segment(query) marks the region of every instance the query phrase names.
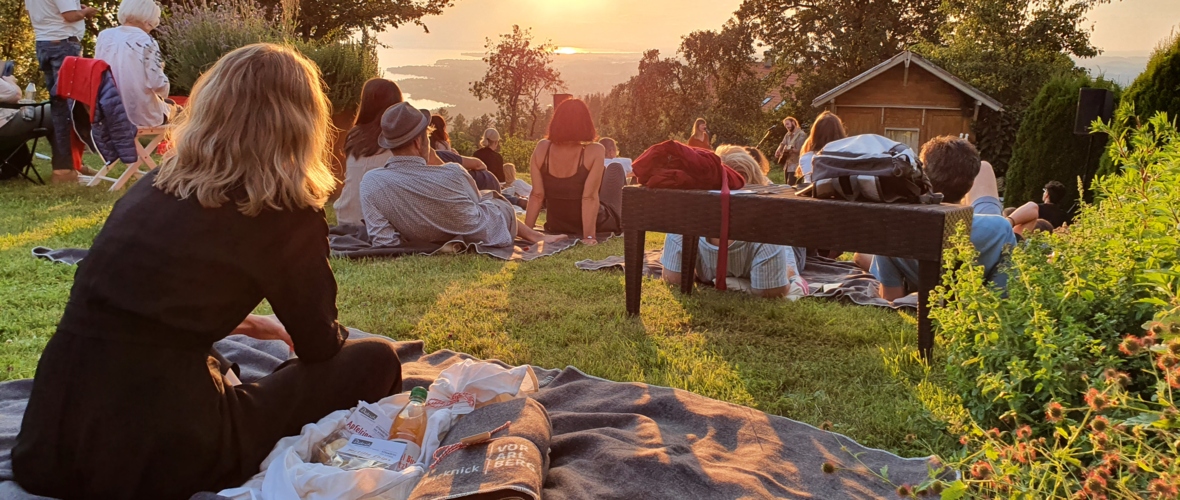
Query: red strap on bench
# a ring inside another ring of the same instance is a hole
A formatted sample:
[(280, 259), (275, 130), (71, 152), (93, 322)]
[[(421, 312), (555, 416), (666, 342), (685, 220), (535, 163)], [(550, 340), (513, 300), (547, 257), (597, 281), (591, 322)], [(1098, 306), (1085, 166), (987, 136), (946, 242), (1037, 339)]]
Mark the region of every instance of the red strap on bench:
[(725, 165), (723, 164), (720, 169), (721, 173), (721, 228), (716, 267), (716, 276), (715, 285), (716, 289), (723, 291), (727, 290), (726, 283), (728, 255), (729, 215), (730, 191), (727, 179), (728, 178)]

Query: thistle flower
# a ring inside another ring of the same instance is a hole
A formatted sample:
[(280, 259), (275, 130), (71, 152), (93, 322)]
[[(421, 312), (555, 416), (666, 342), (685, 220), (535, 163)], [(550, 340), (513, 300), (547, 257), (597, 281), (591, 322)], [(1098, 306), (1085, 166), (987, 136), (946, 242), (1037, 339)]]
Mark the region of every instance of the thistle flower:
[(1126, 373), (1113, 368), (1107, 368), (1104, 372), (1104, 378), (1107, 383), (1112, 385), (1127, 386), (1130, 382), (1130, 376)]
[(959, 441), (961, 445), (966, 446), (969, 442), (969, 438), (967, 435), (964, 435), (960, 436)]
[(1017, 429), (1016, 434), (1017, 438), (1022, 440), (1026, 440), (1031, 438), (1033, 432), (1030, 426), (1025, 425)]
[(1095, 411), (1101, 411), (1106, 408), (1108, 401), (1105, 395), (1100, 392), (1095, 388), (1091, 387), (1087, 392), (1084, 398), (1085, 402)]
[(973, 478), (980, 480), (987, 480), (991, 478), (994, 472), (993, 467), (989, 463), (982, 461), (978, 461), (970, 468), (970, 473)]
[(1162, 478), (1158, 478), (1151, 481), (1148, 489), (1154, 498), (1163, 499), (1173, 499), (1180, 495), (1180, 489), (1174, 484), (1172, 484)]
[(1103, 416), (1096, 416), (1091, 423), (1091, 429), (1096, 432), (1101, 433), (1105, 431), (1109, 426), (1109, 422), (1107, 418)]
[(1139, 353), (1143, 348), (1143, 344), (1142, 339), (1133, 335), (1127, 335), (1119, 345), (1119, 349), (1124, 355), (1133, 356)]
[(1174, 356), (1180, 356), (1180, 339), (1174, 339), (1168, 343), (1167, 348), (1169, 353)]
[(833, 425), (831, 421), (825, 421), (821, 424), (820, 429), (825, 431), (829, 431), (831, 430)]
[(821, 467), (822, 472), (826, 474), (831, 474), (836, 472), (836, 466), (831, 462), (824, 462)]
[(1160, 356), (1158, 360), (1157, 365), (1160, 369), (1165, 371), (1170, 370), (1175, 367), (1180, 366), (1180, 357), (1168, 353)]
[(1090, 494), (1092, 498), (1097, 494), (1104, 494), (1107, 488), (1107, 480), (1097, 473), (1091, 472), (1083, 483), (1083, 487), (1084, 491)]
[(1049, 403), (1046, 408), (1046, 420), (1050, 423), (1058, 423), (1062, 421), (1065, 413), (1064, 407), (1059, 403), (1054, 401)]
[(911, 486), (907, 484), (903, 484), (897, 488), (897, 492), (898, 496), (904, 498), (908, 498), (912, 497), (913, 493)]
[(1003, 433), (997, 428), (993, 428), (988, 430), (986, 434), (989, 439), (996, 440), (1000, 440)]

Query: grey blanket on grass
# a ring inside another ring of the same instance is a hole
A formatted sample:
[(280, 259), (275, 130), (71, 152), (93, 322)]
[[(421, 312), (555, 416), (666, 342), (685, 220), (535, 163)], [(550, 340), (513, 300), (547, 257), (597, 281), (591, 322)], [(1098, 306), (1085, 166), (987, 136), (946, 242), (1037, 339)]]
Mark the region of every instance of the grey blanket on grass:
[[(544, 481), (543, 497), (550, 500), (593, 498), (810, 498), (837, 499), (896, 498), (895, 484), (919, 484), (929, 477), (930, 458), (907, 459), (879, 450), (866, 448), (839, 434), (827, 432), (796, 421), (679, 390), (639, 383), (620, 383), (589, 376), (572, 367), (559, 370), (535, 368), (542, 389), (532, 396), (548, 410), (552, 423), (549, 472)], [(37, 500), (45, 498), (28, 495), (13, 480), (10, 456), (33, 381), (27, 379), (0, 383), (0, 499)], [(290, 354), (284, 343), (233, 336), (218, 342), (215, 348), (240, 367), (243, 382), (253, 382), (275, 368)], [(397, 342), (397, 351), (403, 363), (404, 389), (429, 385), (443, 369), (472, 356), (444, 350), (425, 355), (421, 341)], [(842, 469), (832, 474), (823, 473), (820, 466), (827, 461)], [(869, 472), (888, 468), (888, 482)], [(214, 493), (201, 493), (193, 499), (218, 499)], [(352, 339), (368, 335), (354, 330)]]
[[(852, 263), (816, 256), (808, 256), (804, 269), (799, 273), (809, 284), (809, 295), (814, 297), (829, 298), (849, 301), (856, 304), (898, 309), (905, 308), (917, 309), (917, 294), (912, 294), (893, 303), (879, 297), (879, 281)], [(576, 267), (583, 270), (594, 271), (613, 269), (624, 269), (626, 260), (619, 255), (600, 260), (583, 260), (575, 263)], [(660, 278), (663, 268), (661, 262), (662, 250), (645, 252), (644, 277)]]
[[(408, 244), (391, 247), (375, 247), (371, 245), (366, 229), (358, 225), (340, 225), (330, 229), (329, 240), (332, 256), (352, 259), (375, 258), (393, 258), (408, 255), (426, 255), (452, 254), (472, 252), (508, 261), (530, 261), (543, 257), (556, 254), (574, 246), (578, 240), (572, 238), (561, 242), (554, 243), (532, 244), (520, 240), (516, 241), (513, 247), (494, 247), (455, 240), (442, 244)], [(604, 235), (608, 238), (612, 235)]]

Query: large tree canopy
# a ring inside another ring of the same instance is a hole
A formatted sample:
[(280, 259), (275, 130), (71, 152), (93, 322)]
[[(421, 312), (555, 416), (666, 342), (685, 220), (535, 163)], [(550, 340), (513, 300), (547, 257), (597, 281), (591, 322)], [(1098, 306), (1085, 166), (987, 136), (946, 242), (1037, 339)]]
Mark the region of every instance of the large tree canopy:
[[(359, 31), (378, 32), (410, 24), (426, 27), (423, 21), (424, 17), (442, 14), (444, 8), (453, 6), (453, 0), (299, 0), (299, 11), (295, 24), (295, 32), (305, 40), (352, 35)], [(271, 6), (284, 2), (272, 0)]]
[(557, 48), (550, 43), (534, 44), (530, 30), (523, 30), (514, 24), (512, 33), (501, 35), (499, 42), (487, 39), (487, 52), (483, 60), (489, 66), (484, 78), (471, 84), (471, 93), (480, 100), (492, 99), (499, 106), (498, 123), (502, 126), (507, 126), (509, 135), (514, 137), (522, 124), (528, 127), (530, 136), (535, 130), (538, 118), (543, 114), (542, 100), (550, 93), (563, 89), (564, 85), (559, 72), (551, 67), (553, 51)]

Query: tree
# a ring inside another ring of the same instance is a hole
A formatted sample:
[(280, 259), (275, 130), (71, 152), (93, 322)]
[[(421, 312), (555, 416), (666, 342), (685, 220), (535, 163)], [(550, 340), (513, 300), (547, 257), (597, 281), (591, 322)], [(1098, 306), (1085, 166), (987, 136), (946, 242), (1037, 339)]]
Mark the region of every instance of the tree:
[(363, 38), (371, 34), (412, 24), (426, 28), (422, 18), (441, 14), (445, 8), (452, 7), (454, 0), (265, 0), (264, 4), (272, 13), (284, 8), (297, 7), (297, 14), (293, 20), (293, 30), (303, 41), (348, 38), (360, 32)]
[(499, 42), (493, 42), (489, 37), (485, 46), (487, 50), (483, 60), (489, 67), (483, 79), (471, 84), (471, 93), (480, 100), (491, 99), (499, 106), (498, 121), (508, 127), (508, 136), (516, 136), (519, 127), (525, 122), (529, 128), (529, 136), (533, 134), (542, 111), (542, 97), (563, 89), (565, 85), (558, 71), (551, 67), (553, 51), (557, 48), (550, 43), (534, 44), (530, 30), (523, 30), (517, 25), (513, 25), (513, 33), (501, 35)]
[(1180, 116), (1180, 35), (1174, 35), (1159, 44), (1153, 54), (1146, 69), (1128, 88), (1124, 96), (1127, 102), (1133, 103), (1135, 114), (1143, 121), (1161, 111), (1173, 118)]
[(39, 69), (35, 54), (34, 36), (22, 0), (0, 0), (0, 19), (5, 19), (5, 28), (0, 31), (0, 60), (12, 60), (16, 62), (16, 72), (15, 76), (22, 90), (29, 82), (35, 83), (39, 90), (44, 86), (44, 80)]
[(751, 138), (764, 128), (762, 108), (762, 100), (766, 97), (768, 84), (754, 73), (752, 68), (759, 62), (755, 59), (754, 34), (750, 25), (731, 20), (719, 31), (696, 31), (683, 38), (679, 53), (685, 61), (685, 72), (688, 88), (684, 89), (692, 101), (699, 101), (709, 119), (709, 128), (720, 142), (743, 144), (751, 143)]
[(1084, 26), (1086, 15), (1092, 7), (1109, 0), (946, 0), (939, 9), (946, 21), (938, 30), (937, 36), (915, 48), (934, 62), (1003, 103), (1005, 110), (1001, 113), (983, 112), (975, 127), (981, 154), (992, 162), (998, 175), (1004, 175), (1024, 112), (1042, 87), (1054, 76), (1073, 70), (1074, 64), (1070, 57), (1094, 57), (1099, 51), (1089, 43), (1090, 31)]
[(641, 151), (652, 145), (676, 136), (683, 138), (687, 136), (693, 119), (703, 110), (695, 106), (687, 97), (685, 90), (688, 86), (684, 63), (671, 58), (661, 58), (659, 50), (648, 50), (639, 62), (638, 74), (627, 81), (614, 87), (604, 104), (600, 126), (605, 135), (609, 135), (618, 141), (620, 149), (626, 151)]
[(1117, 90), (1114, 84), (1101, 78), (1095, 79), (1081, 72), (1073, 72), (1053, 78), (1042, 88), (1027, 110), (1018, 133), (1006, 177), (1005, 201), (1007, 205), (1018, 206), (1029, 201), (1040, 201), (1043, 186), (1049, 181), (1058, 180), (1067, 186), (1067, 194), (1061, 205), (1067, 208), (1073, 206), (1078, 194), (1078, 179), (1082, 180), (1084, 189), (1088, 190), (1098, 168), (1099, 160), (1106, 145), (1106, 136), (1099, 134), (1088, 136), (1074, 135), (1073, 130), (1080, 90), (1087, 87)]
[(799, 75), (799, 86), (794, 89), (781, 89), (783, 96), (795, 101), (791, 106), (797, 109), (810, 109), (810, 100), (906, 49), (935, 35), (945, 16), (938, 8), (942, 0), (744, 0), (735, 16), (747, 20), (753, 33), (762, 44), (768, 47), (766, 57), (773, 61), (778, 72), (771, 76), (772, 81), (782, 82), (786, 75)]

